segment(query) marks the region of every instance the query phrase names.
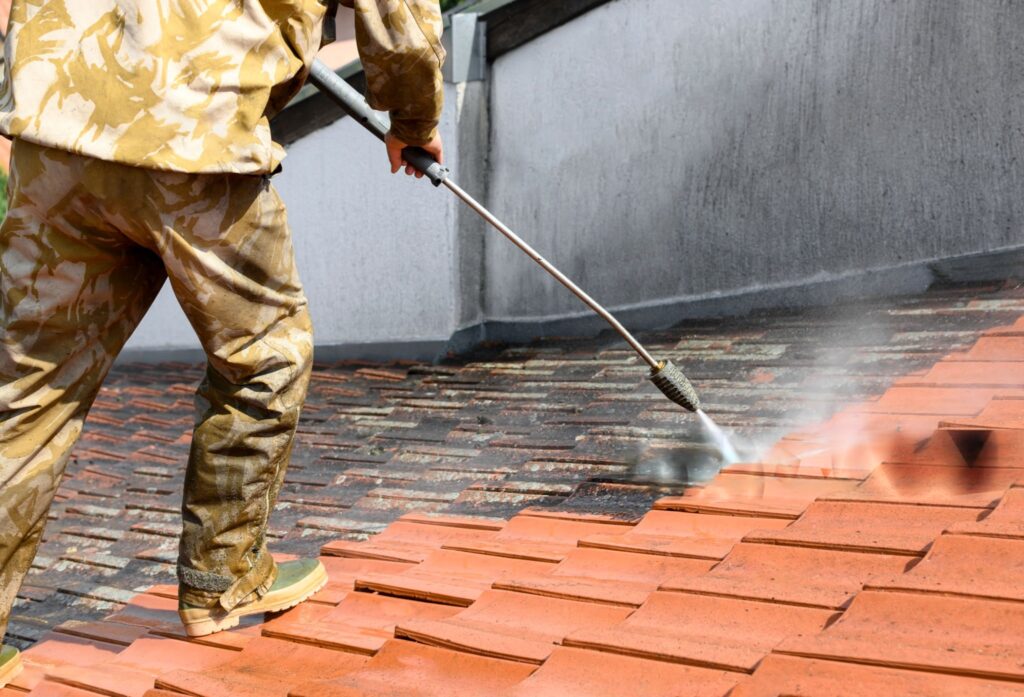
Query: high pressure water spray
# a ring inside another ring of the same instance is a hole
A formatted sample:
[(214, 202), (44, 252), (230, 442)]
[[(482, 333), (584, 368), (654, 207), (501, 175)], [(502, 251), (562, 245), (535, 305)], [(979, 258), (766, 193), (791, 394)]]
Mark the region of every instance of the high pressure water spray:
[[(700, 411), (700, 401), (693, 386), (678, 367), (668, 360), (657, 361), (615, 317), (561, 272), (453, 181), (448, 170), (421, 148), (412, 147), (404, 149), (402, 154), (405, 161), (426, 176), (436, 186), (443, 185), (490, 224), (601, 317), (631, 346), (650, 368), (649, 378), (670, 400), (690, 411)], [(361, 94), (321, 61), (314, 59), (309, 80), (348, 114), (383, 142), (388, 130), (376, 112), (371, 109)]]

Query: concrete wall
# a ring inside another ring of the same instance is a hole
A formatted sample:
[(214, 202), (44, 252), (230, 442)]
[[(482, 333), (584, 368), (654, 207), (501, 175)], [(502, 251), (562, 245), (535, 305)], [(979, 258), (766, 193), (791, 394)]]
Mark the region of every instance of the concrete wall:
[[(625, 306), (818, 280), (855, 271), (1024, 243), (1021, 157), (1024, 140), (1024, 3), (1003, 0), (830, 0), (616, 0), (498, 60), (493, 68), (490, 204), (602, 301)], [(579, 312), (579, 303), (502, 244), (487, 249), (486, 315), (493, 319), (547, 318)]]
[[(737, 311), (760, 303), (827, 301), (841, 291), (851, 295), (916, 289), (932, 278), (920, 261), (1024, 245), (1021, 155), (1024, 143), (1024, 3), (1007, 0), (615, 0), (501, 57), (491, 67), (489, 82), (450, 87), (444, 126), (451, 164), (462, 182), (602, 302), (621, 309), (635, 326), (662, 325), (697, 311)], [(425, 354), (461, 328), (487, 322), (494, 336), (525, 338), (544, 329), (571, 331), (584, 326), (551, 322), (581, 315), (580, 303), (444, 194), (424, 185), (389, 178), (379, 145), (346, 119), (293, 145), (278, 185), (290, 205), (298, 256), (322, 346), (363, 344), (367, 355), (400, 341), (396, 352)], [(163, 299), (131, 344), (136, 348), (191, 345), (187, 329)]]

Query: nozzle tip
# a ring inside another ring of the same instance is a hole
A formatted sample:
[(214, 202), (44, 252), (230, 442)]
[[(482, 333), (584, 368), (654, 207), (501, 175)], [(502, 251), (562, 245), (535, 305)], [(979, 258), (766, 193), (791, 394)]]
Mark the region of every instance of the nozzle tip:
[(690, 411), (695, 412), (701, 409), (700, 400), (693, 386), (678, 367), (670, 361), (662, 361), (657, 370), (652, 369), (650, 376), (651, 381), (663, 392), (668, 399)]

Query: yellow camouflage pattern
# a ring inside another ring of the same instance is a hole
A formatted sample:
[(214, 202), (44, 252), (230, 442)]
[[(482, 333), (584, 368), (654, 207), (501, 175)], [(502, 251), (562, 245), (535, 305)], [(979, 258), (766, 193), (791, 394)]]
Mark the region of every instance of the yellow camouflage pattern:
[[(35, 143), (104, 160), (153, 169), (190, 173), (266, 174), (275, 171), (285, 152), (272, 139), (269, 119), (289, 102), (302, 86), (320, 43), (325, 7), (323, 0), (13, 0), (5, 52), (5, 75), (0, 91), (0, 133)], [(434, 136), (443, 101), (441, 74), (441, 16), (438, 0), (354, 0), (359, 50), (367, 76), (370, 103), (391, 113), (394, 133), (410, 144), (424, 144)]]
[(122, 165), (16, 140), (12, 152), (10, 211), (0, 230), (0, 637), (8, 620), (14, 597), (34, 556), (54, 493), (90, 406), (113, 361), (167, 279), (208, 355), (208, 371), (196, 397), (197, 415), (186, 475), (178, 574), (187, 602), (232, 607), (272, 584), (277, 570), (265, 546), (264, 531), (282, 482), (311, 369), (312, 335), (306, 300), (296, 270), (284, 206), (267, 177), (166, 172)]
[(389, 112), (391, 119), (391, 132), (407, 144), (424, 145), (434, 138), (443, 106), (443, 83), (441, 69), (446, 55), (441, 45), (442, 17), (438, 0), (341, 0), (341, 4), (355, 9), (356, 40), (366, 77), (368, 102), (376, 110)]

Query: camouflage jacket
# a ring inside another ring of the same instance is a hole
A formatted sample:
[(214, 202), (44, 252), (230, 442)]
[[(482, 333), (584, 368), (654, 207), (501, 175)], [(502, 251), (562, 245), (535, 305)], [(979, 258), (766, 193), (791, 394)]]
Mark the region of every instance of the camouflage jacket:
[[(285, 153), (272, 139), (269, 121), (300, 89), (319, 46), (325, 9), (324, 0), (13, 0), (7, 41), (4, 82), (0, 88), (0, 133), (44, 145), (109, 161), (155, 169), (195, 173), (227, 172), (259, 175), (273, 171)], [(441, 18), (438, 0), (341, 0), (355, 9), (357, 42), (366, 73), (370, 104), (391, 113), (395, 135), (411, 144), (421, 144), (433, 137), (440, 114), (443, 94), (440, 67), (445, 55), (440, 45)]]

